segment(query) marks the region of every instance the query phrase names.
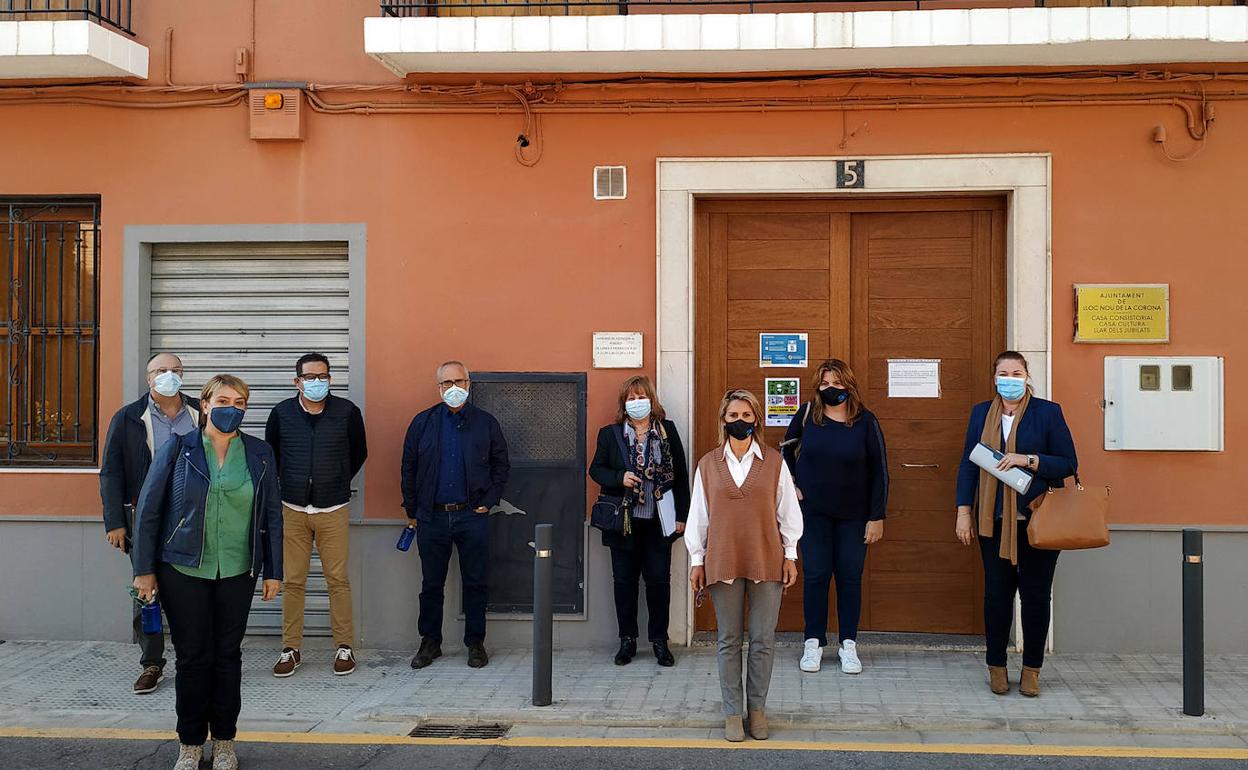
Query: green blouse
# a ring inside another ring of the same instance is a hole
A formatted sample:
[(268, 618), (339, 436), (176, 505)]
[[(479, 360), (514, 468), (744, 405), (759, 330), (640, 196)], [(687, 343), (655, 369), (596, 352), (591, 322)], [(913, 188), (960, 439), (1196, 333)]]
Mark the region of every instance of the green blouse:
[(223, 464), (218, 468), (216, 452), (208, 435), (203, 435), (203, 442), (210, 473), (210, 483), (204, 514), (204, 532), (202, 558), (198, 567), (172, 566), (185, 575), (205, 579), (230, 578), (247, 572), (251, 565), (251, 523), (254, 488), (247, 463), (245, 450), (241, 438), (237, 437), (231, 441)]

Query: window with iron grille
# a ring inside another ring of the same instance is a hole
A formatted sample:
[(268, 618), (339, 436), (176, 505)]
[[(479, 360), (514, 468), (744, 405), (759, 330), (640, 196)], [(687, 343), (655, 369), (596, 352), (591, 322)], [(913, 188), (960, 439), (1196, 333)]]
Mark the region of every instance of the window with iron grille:
[(0, 467), (74, 467), (95, 465), (97, 454), (99, 199), (0, 198), (5, 217), (0, 221), (0, 297), (0, 370), (5, 375), (0, 387)]

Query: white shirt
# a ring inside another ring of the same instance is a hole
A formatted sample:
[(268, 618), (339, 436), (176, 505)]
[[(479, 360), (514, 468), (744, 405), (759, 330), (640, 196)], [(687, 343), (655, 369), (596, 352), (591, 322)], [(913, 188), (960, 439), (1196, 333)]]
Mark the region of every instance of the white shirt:
[[(284, 506), (293, 510), (308, 514), (327, 513), (339, 510), (350, 503), (345, 503), (325, 508), (318, 508), (312, 505), (302, 506), (295, 506), (285, 501), (281, 501)], [(296, 398), (300, 407), (305, 413), (312, 414), (304, 404), (301, 394), (297, 394)]]
[[(795, 487), (787, 465), (782, 462), (778, 481), (776, 497), (776, 520), (779, 527), (785, 559), (797, 560), (797, 544), (803, 533), (803, 521)], [(704, 487), (699, 470), (695, 474), (690, 509), (683, 539), (690, 555), (691, 566), (703, 566), (707, 545), (710, 514)], [(756, 458), (761, 461), (763, 454), (757, 442), (752, 442), (749, 450), (740, 461), (727, 446), (723, 455), (733, 482), (740, 488), (745, 482)]]
[(1009, 415), (1002, 413), (1001, 419), (1002, 427), (1002, 433), (1005, 441), (1008, 441), (1015, 417), (1014, 415)]

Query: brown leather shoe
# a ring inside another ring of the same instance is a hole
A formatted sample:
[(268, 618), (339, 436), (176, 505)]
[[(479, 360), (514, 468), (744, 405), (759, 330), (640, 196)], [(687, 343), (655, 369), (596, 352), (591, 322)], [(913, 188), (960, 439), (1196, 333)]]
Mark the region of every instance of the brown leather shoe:
[(751, 737), (757, 740), (767, 740), (769, 736), (767, 719), (764, 710), (749, 710), (749, 732)]
[(1021, 674), (1019, 690), (1022, 695), (1029, 697), (1037, 697), (1040, 693), (1039, 679), (1040, 669), (1026, 666), (1023, 666)]
[(745, 734), (742, 717), (739, 714), (734, 716), (727, 716), (725, 720), (725, 739), (731, 742), (743, 742), (745, 739)]
[(133, 690), (135, 694), (147, 694), (155, 691), (163, 679), (163, 669), (158, 666), (146, 666), (143, 671), (134, 684)]
[(301, 664), (301, 658), (299, 650), (291, 648), (285, 648), (281, 653), (278, 661), (273, 668), (273, 675), (278, 678), (283, 678), (290, 677)]
[(339, 645), (336, 652), (333, 668), (333, 673), (338, 676), (344, 676), (353, 673), (356, 667), (356, 663), (352, 648), (346, 645)]
[(992, 666), (988, 666), (990, 688), (993, 693), (999, 695), (1004, 695), (1009, 693), (1009, 685), (1007, 672), (1007, 668), (1003, 666)]

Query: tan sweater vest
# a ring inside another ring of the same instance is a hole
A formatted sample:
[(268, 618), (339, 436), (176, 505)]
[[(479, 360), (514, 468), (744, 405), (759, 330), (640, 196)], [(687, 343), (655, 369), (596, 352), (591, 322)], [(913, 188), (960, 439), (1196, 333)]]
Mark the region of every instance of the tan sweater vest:
[(745, 481), (740, 488), (735, 485), (723, 454), (730, 450), (726, 446), (715, 449), (703, 456), (698, 466), (707, 502), (708, 516), (707, 549), (704, 562), (707, 584), (744, 578), (753, 581), (781, 581), (784, 553), (776, 516), (777, 490), (783, 460), (779, 451), (761, 446), (763, 459), (755, 457)]

